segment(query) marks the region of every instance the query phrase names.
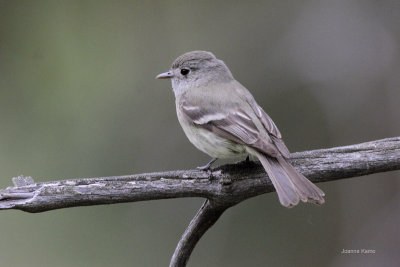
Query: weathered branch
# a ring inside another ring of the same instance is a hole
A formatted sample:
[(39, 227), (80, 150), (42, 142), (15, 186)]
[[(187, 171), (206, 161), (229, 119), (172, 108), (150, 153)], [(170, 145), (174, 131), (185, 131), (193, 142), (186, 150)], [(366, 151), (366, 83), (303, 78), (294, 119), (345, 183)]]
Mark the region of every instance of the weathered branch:
[(209, 228), (218, 220), (225, 210), (232, 206), (221, 205), (215, 204), (210, 200), (206, 200), (188, 226), (180, 240), (173, 255), (170, 263), (170, 267), (181, 266), (185, 266), (195, 246), (200, 239)]
[[(64, 180), (40, 183), (36, 183), (29, 177), (22, 176), (12, 179), (15, 186), (0, 190), (0, 209), (17, 209), (29, 212), (41, 212), (56, 209), (79, 206), (107, 204), (148, 200), (187, 197), (203, 197), (208, 199), (204, 204), (190, 224), (178, 245), (171, 262), (171, 266), (185, 266), (190, 254), (200, 238), (218, 219), (226, 209), (248, 198), (275, 190), (259, 163), (239, 163), (221, 166), (208, 173), (196, 170), (174, 171), (130, 175), (122, 176)], [(335, 180), (400, 169), (400, 137), (394, 137), (355, 145), (301, 152), (292, 154), (291, 163), (312, 181), (316, 183)]]
[[(216, 168), (210, 173), (194, 170), (173, 171), (110, 177), (89, 178), (65, 180), (37, 183), (30, 181), (18, 185), (18, 178), (15, 186), (0, 190), (0, 209), (17, 209), (29, 212), (41, 212), (56, 209), (78, 206), (107, 204), (159, 199), (187, 197), (204, 197), (219, 203), (237, 202), (263, 193), (275, 191), (261, 166), (257, 163), (251, 164), (234, 164), (226, 165)], [(292, 154), (291, 163), (312, 181), (316, 183), (400, 169), (400, 137), (394, 137), (355, 145), (302, 152)]]

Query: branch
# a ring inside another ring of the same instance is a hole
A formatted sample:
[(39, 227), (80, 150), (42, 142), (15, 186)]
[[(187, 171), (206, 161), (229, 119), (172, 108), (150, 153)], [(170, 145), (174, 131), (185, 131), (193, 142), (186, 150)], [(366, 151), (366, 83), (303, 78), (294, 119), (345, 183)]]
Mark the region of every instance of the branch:
[[(79, 206), (107, 204), (171, 198), (192, 197), (204, 197), (220, 203), (236, 203), (248, 198), (265, 193), (275, 191), (269, 179), (265, 179), (266, 175), (260, 164), (256, 163), (247, 164), (239, 163), (221, 166), (208, 173), (203, 171), (191, 170), (172, 171), (121, 176), (63, 180), (39, 183), (35, 183), (27, 178), (21, 177), (13, 179), (15, 186), (0, 190), (0, 209), (17, 209), (29, 212), (41, 212), (56, 209)], [(291, 163), (310, 180), (315, 183), (335, 180), (400, 169), (400, 137), (394, 137), (355, 145), (325, 149), (300, 152), (292, 154)]]
[(170, 267), (179, 266), (185, 266), (195, 246), (200, 239), (203, 235), (220, 217), (225, 210), (231, 206), (219, 205), (215, 205), (210, 200), (206, 200), (190, 223), (188, 227), (185, 231), (179, 242), (173, 255), (170, 263)]
[[(261, 194), (276, 191), (259, 163), (238, 163), (221, 166), (209, 172), (195, 170), (173, 171), (120, 176), (65, 180), (39, 183), (35, 183), (32, 178), (20, 176), (12, 179), (15, 186), (0, 190), (0, 209), (17, 209), (28, 212), (41, 212), (50, 210), (70, 207), (118, 203), (160, 199), (188, 197), (201, 197), (209, 199), (203, 205), (185, 232), (175, 252), (170, 266), (185, 266), (192, 250), (200, 238), (218, 219), (226, 209), (244, 200)], [(355, 145), (293, 153), (291, 159), (291, 163), (310, 180), (315, 183), (335, 180), (400, 169), (400, 137), (394, 137)]]

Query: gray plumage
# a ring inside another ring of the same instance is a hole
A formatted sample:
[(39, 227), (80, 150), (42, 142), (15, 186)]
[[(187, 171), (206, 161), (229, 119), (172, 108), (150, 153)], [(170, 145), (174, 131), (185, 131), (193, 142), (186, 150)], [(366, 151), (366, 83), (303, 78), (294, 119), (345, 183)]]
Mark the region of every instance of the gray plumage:
[(182, 55), (174, 61), (169, 72), (158, 75), (157, 78), (170, 78), (175, 96), (178, 119), (189, 140), (200, 150), (215, 158), (231, 158), (240, 156), (251, 155), (255, 156), (259, 159), (276, 189), (281, 204), (286, 207), (291, 207), (298, 204), (299, 200), (312, 202), (318, 204), (324, 204), (323, 192), (289, 164), (287, 160), (290, 155), (289, 151), (283, 141), (281, 134), (273, 121), (256, 102), (251, 94), (247, 89), (234, 79), (230, 71), (223, 61), (216, 58), (212, 53), (203, 51), (193, 51)]

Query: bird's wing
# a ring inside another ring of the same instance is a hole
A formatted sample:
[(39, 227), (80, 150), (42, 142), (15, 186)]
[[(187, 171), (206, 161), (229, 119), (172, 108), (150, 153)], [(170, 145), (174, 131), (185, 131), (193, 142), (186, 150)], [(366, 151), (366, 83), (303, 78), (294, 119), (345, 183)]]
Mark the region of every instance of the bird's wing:
[(252, 108), (257, 117), (259, 118), (262, 123), (264, 127), (268, 132), (271, 138), (276, 146), (284, 157), (288, 158), (290, 157), (290, 153), (288, 149), (284, 143), (282, 139), (281, 133), (273, 121), (269, 116), (255, 101), (251, 99), (250, 101), (247, 101)]
[[(231, 108), (228, 114), (224, 114), (216, 108), (211, 107), (207, 108), (201, 108), (198, 106), (190, 104), (183, 100), (179, 106), (179, 107), (183, 115), (196, 126), (201, 127), (229, 140), (250, 146), (268, 155), (275, 157), (281, 155), (285, 156), (271, 138), (280, 139), (274, 135), (269, 134), (261, 136), (260, 131), (253, 121), (251, 116), (245, 110), (238, 108)], [(269, 119), (273, 126), (274, 125), (271, 119)]]
[(269, 116), (258, 104), (253, 101), (248, 101), (249, 105), (250, 105), (257, 116), (261, 121), (266, 130), (272, 135), (278, 138), (280, 138), (282, 137), (280, 132), (275, 124)]

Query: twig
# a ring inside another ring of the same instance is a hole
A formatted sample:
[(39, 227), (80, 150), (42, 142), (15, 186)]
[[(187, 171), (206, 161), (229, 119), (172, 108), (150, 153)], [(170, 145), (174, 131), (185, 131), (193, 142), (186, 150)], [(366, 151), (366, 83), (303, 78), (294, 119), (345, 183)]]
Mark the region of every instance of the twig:
[[(259, 163), (240, 163), (225, 165), (214, 169), (209, 173), (203, 171), (193, 170), (161, 172), (109, 177), (64, 180), (40, 183), (35, 183), (32, 178), (20, 176), (12, 179), (15, 186), (0, 190), (0, 209), (17, 209), (29, 212), (40, 212), (69, 207), (118, 203), (160, 199), (187, 197), (203, 197), (209, 199), (203, 205), (185, 232), (175, 251), (170, 266), (185, 266), (191, 252), (200, 238), (217, 220), (226, 209), (248, 198), (275, 190)], [(394, 137), (360, 144), (347, 146), (301, 152), (292, 154), (291, 163), (312, 181), (316, 183), (335, 180), (400, 169), (400, 137)]]

